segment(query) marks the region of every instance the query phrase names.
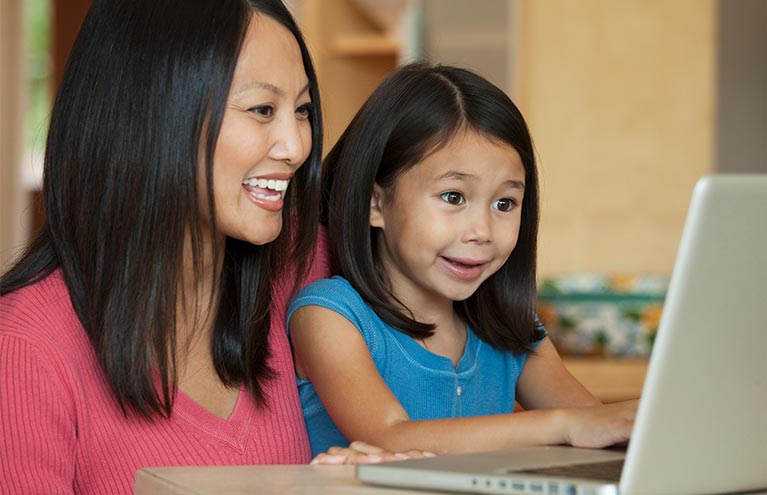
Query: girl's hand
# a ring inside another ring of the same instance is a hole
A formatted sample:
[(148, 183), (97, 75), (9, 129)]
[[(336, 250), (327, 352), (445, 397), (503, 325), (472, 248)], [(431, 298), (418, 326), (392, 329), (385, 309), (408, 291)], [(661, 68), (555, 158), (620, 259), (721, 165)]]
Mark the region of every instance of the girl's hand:
[(575, 447), (596, 448), (602, 448), (628, 441), (631, 435), (638, 404), (638, 400), (632, 400), (617, 403), (590, 407), (563, 409), (565, 423), (564, 428), (567, 442)]
[(312, 460), (310, 464), (323, 464), (328, 465), (351, 464), (369, 464), (413, 458), (434, 457), (435, 454), (418, 450), (411, 450), (404, 452), (394, 453), (372, 445), (359, 441), (354, 441), (347, 447), (332, 447), (325, 453), (319, 454)]

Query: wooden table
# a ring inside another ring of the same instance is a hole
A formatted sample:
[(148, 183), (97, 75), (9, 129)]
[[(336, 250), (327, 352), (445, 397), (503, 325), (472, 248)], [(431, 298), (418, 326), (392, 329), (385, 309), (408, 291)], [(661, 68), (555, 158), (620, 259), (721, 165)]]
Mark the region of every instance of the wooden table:
[(221, 467), (176, 467), (140, 469), (136, 476), (135, 495), (253, 495), (258, 494), (273, 495), (305, 495), (309, 494), (326, 495), (427, 495), (436, 492), (401, 490), (364, 485), (355, 479), (353, 466), (332, 466), (293, 465), (289, 466), (243, 466)]
[[(354, 478), (354, 466), (321, 466), (299, 465), (297, 466), (249, 466), (227, 467), (183, 467), (143, 469), (138, 471), (136, 478), (135, 495), (388, 495), (436, 495), (448, 492), (419, 491), (378, 487), (362, 484)], [(767, 491), (750, 492), (754, 495), (767, 495)]]

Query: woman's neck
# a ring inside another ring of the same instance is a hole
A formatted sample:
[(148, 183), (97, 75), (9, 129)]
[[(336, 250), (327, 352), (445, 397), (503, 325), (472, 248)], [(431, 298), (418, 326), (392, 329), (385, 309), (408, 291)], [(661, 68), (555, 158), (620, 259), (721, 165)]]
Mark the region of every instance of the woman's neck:
[(213, 255), (213, 244), (209, 239), (203, 240), (199, 263), (195, 267), (191, 238), (187, 236), (184, 248), (184, 267), (177, 297), (176, 352), (180, 369), (184, 368), (187, 360), (192, 354), (210, 354), (210, 338), (218, 305), (218, 285), (223, 267), (223, 251), (225, 247), (225, 241), (221, 240), (217, 246), (219, 252), (216, 260)]

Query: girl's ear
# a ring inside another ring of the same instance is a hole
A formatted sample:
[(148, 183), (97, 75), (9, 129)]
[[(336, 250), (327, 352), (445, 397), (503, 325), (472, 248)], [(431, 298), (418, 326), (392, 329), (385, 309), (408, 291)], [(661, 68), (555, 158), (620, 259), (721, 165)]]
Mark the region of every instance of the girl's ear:
[(384, 221), (382, 211), (382, 203), (384, 196), (383, 188), (375, 182), (370, 204), (370, 226), (373, 227), (384, 228)]

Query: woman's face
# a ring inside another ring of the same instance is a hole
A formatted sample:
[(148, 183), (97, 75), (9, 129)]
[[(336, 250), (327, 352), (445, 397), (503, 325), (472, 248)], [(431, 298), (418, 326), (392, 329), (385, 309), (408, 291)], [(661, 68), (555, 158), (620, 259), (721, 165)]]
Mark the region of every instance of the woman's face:
[[(254, 14), (247, 31), (238, 61), (214, 156), (213, 169), (213, 189), (220, 240), (227, 236), (259, 245), (273, 241), (281, 231), (283, 199), (294, 175), (310, 154), (312, 137), (309, 116), (311, 102), (308, 79), (304, 69), (300, 48), (292, 33), (275, 20), (265, 15)], [(202, 200), (202, 217), (207, 218), (207, 202)], [(205, 184), (204, 168), (200, 175), (200, 184)]]

